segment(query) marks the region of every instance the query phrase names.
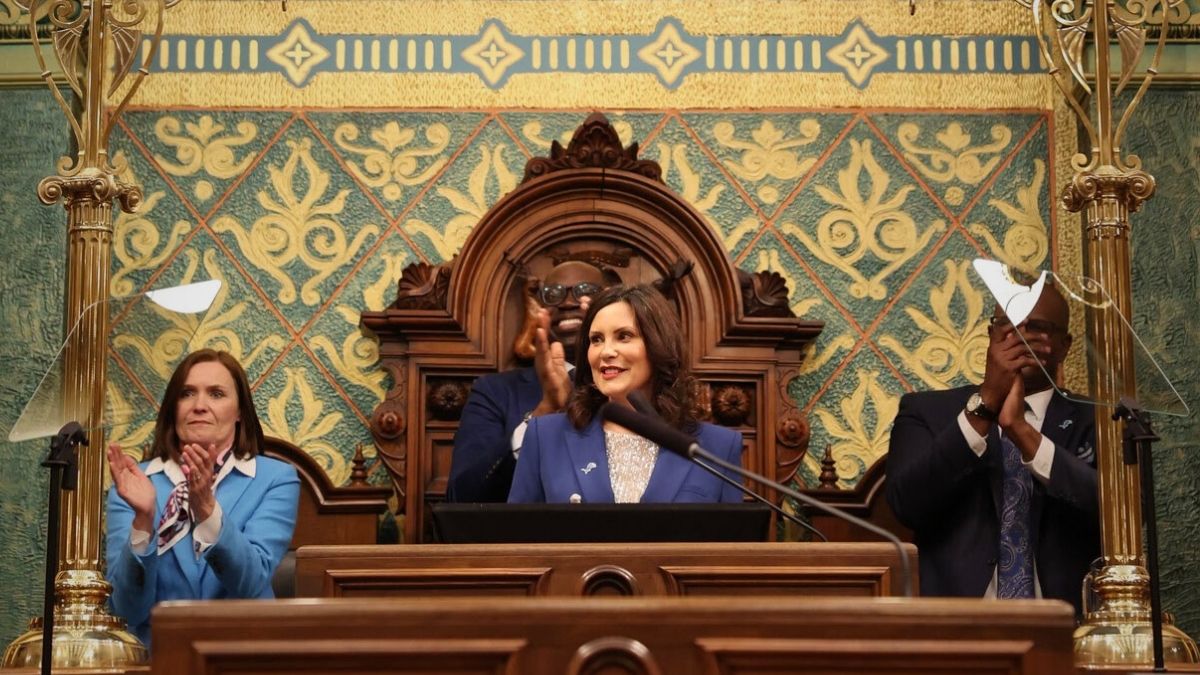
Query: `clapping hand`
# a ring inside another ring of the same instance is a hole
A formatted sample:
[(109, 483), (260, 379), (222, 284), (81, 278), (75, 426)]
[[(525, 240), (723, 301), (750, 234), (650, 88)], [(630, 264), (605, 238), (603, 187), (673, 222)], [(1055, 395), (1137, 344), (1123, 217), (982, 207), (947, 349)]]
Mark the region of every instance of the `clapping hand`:
[(189, 504), (196, 523), (202, 523), (211, 515), (215, 507), (214, 482), (214, 467), (217, 454), (216, 447), (210, 444), (206, 450), (201, 444), (184, 444), (181, 451), (182, 469), (188, 483)]
[(119, 495), (130, 507), (134, 512), (133, 528), (146, 532), (153, 532), (154, 528), (153, 520), (156, 508), (156, 492), (152, 483), (133, 458), (123, 453), (119, 444), (111, 443), (107, 450), (107, 456), (114, 487)]
[(535, 357), (535, 367), (543, 392), (543, 398), (532, 415), (537, 416), (557, 412), (564, 409), (573, 386), (567, 370), (564, 348), (561, 342), (550, 342), (550, 313), (545, 307), (538, 310), (538, 325), (534, 343), (536, 352)]

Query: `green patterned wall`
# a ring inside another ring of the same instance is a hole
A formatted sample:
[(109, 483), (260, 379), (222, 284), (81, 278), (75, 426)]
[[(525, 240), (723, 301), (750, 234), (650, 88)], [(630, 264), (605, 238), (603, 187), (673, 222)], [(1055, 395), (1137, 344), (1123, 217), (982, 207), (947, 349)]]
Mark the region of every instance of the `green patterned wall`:
[(1193, 411), (1190, 418), (1155, 417), (1155, 430), (1164, 440), (1155, 446), (1156, 507), (1158, 512), (1164, 603), (1174, 613), (1181, 628), (1194, 638), (1200, 633), (1200, 542), (1195, 535), (1200, 528), (1200, 420), (1196, 417), (1200, 404), (1200, 275), (1200, 92), (1152, 89), (1129, 126), (1127, 146), (1143, 159), (1145, 169), (1157, 178), (1157, 194), (1133, 217), (1133, 267), (1134, 325), (1149, 347), (1162, 356), (1161, 364)]
[[(41, 207), (36, 195), (37, 184), (52, 168), (58, 157), (67, 151), (68, 133), (64, 127), (44, 122), (60, 115), (49, 91), (42, 87), (34, 89), (0, 89), (0, 126), (5, 142), (0, 144), (0, 244), (7, 263), (0, 267), (0, 352), (0, 439), (4, 439), (45, 370), (49, 367), (62, 340), (62, 294), (65, 265), (66, 215), (61, 207)], [(0, 639), (7, 643), (26, 630), (29, 618), (40, 615), (43, 584), (48, 473), (39, 466), (49, 447), (42, 441), (30, 441), (13, 444), (0, 440), (0, 538), (0, 596), (6, 600), (0, 607)]]

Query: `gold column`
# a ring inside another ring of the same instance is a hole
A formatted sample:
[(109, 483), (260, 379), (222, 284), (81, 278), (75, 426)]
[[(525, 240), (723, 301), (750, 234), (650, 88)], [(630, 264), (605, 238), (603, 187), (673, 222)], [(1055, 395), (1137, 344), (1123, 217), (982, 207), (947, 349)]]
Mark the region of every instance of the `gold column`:
[[(115, 122), (147, 73), (141, 66), (134, 71), (138, 45), (145, 39), (151, 45), (142, 59), (149, 64), (160, 41), (164, 10), (179, 1), (147, 2), (140, 0), (34, 0), (22, 8), (29, 12), (32, 39), (42, 74), (71, 125), (78, 151), (76, 157), (64, 157), (57, 163), (58, 174), (42, 180), (37, 197), (48, 206), (62, 200), (68, 215), (69, 240), (64, 325), (71, 332), (63, 353), (63, 411), (88, 429), (88, 446), (79, 448), (78, 489), (63, 493), (59, 547), (60, 559), (54, 586), (55, 610), (52, 661), (53, 668), (100, 668), (146, 663), (147, 650), (105, 606), (112, 592), (100, 566), (105, 432), (103, 427), (109, 318), (107, 311), (84, 312), (86, 308), (109, 297), (113, 201), (130, 214), (138, 208), (142, 197), (140, 189), (116, 179), (125, 167), (108, 159), (108, 141)], [(45, 14), (53, 26), (53, 47), (67, 80), (82, 105), (82, 111), (72, 108), (54, 83), (37, 37), (36, 17)], [(3, 667), (37, 667), (42, 656), (42, 618), (33, 618), (28, 632), (13, 642), (5, 652)], [(120, 91), (121, 99), (111, 112), (107, 101)]]
[[(1092, 147), (1071, 160), (1076, 172), (1061, 196), (1067, 210), (1085, 213), (1085, 274), (1104, 286), (1123, 316), (1132, 316), (1131, 284), (1130, 215), (1155, 193), (1155, 181), (1135, 156), (1122, 154), (1121, 143), (1125, 126), (1153, 79), (1165, 44), (1168, 24), (1186, 18), (1187, 4), (1180, 0), (1072, 0), (1016, 0), (1033, 11), (1036, 34), (1053, 79), (1077, 115)], [(1153, 664), (1149, 583), (1142, 546), (1141, 496), (1138, 467), (1123, 463), (1122, 422), (1111, 419), (1112, 408), (1096, 408), (1096, 447), (1099, 478), (1103, 566), (1090, 580), (1097, 599), (1096, 607), (1086, 607), (1085, 621), (1075, 633), (1077, 663), (1088, 668), (1143, 666)], [(1133, 338), (1114, 312), (1090, 312), (1087, 318), (1088, 338), (1098, 352), (1089, 366), (1092, 397), (1113, 405), (1123, 396), (1136, 397)], [(1149, 23), (1161, 23), (1157, 45), (1136, 93), (1114, 126), (1114, 97), (1130, 82), (1140, 66)], [(1163, 626), (1165, 662), (1195, 662), (1200, 659), (1195, 643), (1175, 627), (1167, 615)], [(1092, 43), (1094, 82), (1088, 82), (1084, 60), (1088, 37)], [(1111, 46), (1119, 47), (1121, 72), (1113, 73)], [(1082, 89), (1089, 104), (1086, 109), (1075, 94)]]

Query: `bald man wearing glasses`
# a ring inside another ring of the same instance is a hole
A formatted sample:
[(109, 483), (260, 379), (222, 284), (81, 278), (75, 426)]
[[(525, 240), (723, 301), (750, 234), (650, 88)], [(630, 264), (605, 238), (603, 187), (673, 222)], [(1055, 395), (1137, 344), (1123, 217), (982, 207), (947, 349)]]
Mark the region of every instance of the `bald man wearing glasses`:
[(901, 523), (912, 529), (919, 553), (921, 595), (1008, 598), (1053, 598), (1068, 601), (1081, 613), (1081, 582), (1100, 550), (1100, 522), (1094, 446), (1095, 408), (1058, 394), (1046, 373), (1056, 373), (1071, 345), (1068, 305), (1057, 288), (1047, 283), (1030, 314), (1015, 327), (998, 305), (991, 320), (983, 384), (941, 391), (911, 393), (902, 397), (891, 434), (887, 467), (887, 500)]
[(553, 267), (538, 290), (539, 326), (535, 343), (535, 366), (483, 376), (476, 381), (465, 405), (455, 438), (446, 496), (448, 502), (472, 503), (503, 502), (507, 499), (526, 426), (530, 418), (562, 411), (571, 390), (575, 339), (590, 299), (609, 285), (604, 271), (588, 262), (567, 261)]

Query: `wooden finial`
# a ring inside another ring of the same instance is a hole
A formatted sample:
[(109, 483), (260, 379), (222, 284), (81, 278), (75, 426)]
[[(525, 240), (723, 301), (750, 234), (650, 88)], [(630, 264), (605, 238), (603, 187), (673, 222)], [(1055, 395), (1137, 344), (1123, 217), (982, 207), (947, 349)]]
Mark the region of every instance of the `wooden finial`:
[(361, 442), (356, 445), (356, 451), (352, 463), (353, 467), (351, 473), (350, 485), (355, 486), (368, 486), (367, 480), (368, 472), (366, 468), (366, 461)]
[(832, 456), (831, 446), (827, 444), (821, 462), (821, 472), (819, 476), (818, 487), (819, 490), (838, 490), (837, 483), (839, 479), (835, 467), (835, 462)]

